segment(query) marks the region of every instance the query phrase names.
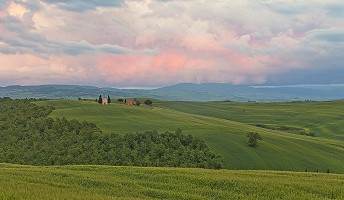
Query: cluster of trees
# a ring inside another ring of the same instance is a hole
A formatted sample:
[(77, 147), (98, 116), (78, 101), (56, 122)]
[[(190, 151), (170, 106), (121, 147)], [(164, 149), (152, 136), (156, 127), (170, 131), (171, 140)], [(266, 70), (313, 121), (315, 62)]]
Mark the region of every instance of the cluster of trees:
[[(145, 99), (144, 104), (151, 106), (153, 104), (152, 100), (148, 100), (150, 99), (146, 100)], [(122, 102), (127, 103), (127, 99), (124, 99), (120, 98), (116, 100), (120, 103), (124, 103)], [(133, 100), (135, 101), (137, 106), (140, 106), (141, 104), (141, 102), (139, 100), (135, 99)]]
[(192, 167), (211, 168), (219, 169), (223, 167), (223, 162), (221, 157), (213, 153), (203, 140), (189, 135), (184, 135), (179, 129), (173, 133), (167, 132), (161, 135), (156, 131), (152, 131), (141, 133), (129, 133), (124, 135), (112, 134), (105, 134), (93, 123), (74, 120), (47, 118), (54, 108), (48, 107), (38, 106), (27, 100), (0, 99), (0, 162), (36, 165), (53, 165), (82, 164), (154, 166)]

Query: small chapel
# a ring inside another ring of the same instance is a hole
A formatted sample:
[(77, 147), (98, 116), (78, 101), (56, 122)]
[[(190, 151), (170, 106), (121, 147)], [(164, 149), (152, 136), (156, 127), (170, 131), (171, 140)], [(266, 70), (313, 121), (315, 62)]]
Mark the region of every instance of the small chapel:
[(109, 101), (108, 103), (108, 98), (104, 97), (103, 99), (102, 97), (102, 104), (104, 105), (108, 105)]

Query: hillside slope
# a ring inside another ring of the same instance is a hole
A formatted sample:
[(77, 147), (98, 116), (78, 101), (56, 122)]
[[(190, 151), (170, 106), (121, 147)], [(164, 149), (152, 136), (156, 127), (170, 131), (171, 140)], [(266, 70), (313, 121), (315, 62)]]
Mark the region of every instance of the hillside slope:
[(307, 173), (260, 171), (240, 171), (218, 170), (190, 169), (164, 168), (120, 167), (98, 166), (66, 166), (40, 167), (13, 165), (0, 163), (0, 199), (112, 199), (313, 199), (344, 199), (343, 189), (344, 181), (344, 175)]
[(230, 120), (240, 122), (247, 124), (263, 124), (298, 127), (307, 129), (318, 137), (325, 137), (344, 141), (344, 101), (316, 102), (284, 103), (246, 103), (224, 102), (172, 102), (160, 101), (155, 103), (155, 106), (176, 110), (182, 112)]
[[(75, 119), (95, 122), (100, 129), (104, 131), (104, 134), (113, 132), (121, 134), (131, 132), (151, 130), (166, 131), (175, 131), (178, 127), (182, 129), (184, 133), (189, 134), (203, 138), (210, 147), (217, 153), (223, 155), (226, 169), (253, 169), (276, 170), (307, 171), (325, 171), (329, 168), (331, 172), (344, 173), (344, 162), (343, 158), (344, 150), (344, 145), (342, 141), (319, 137), (311, 137), (292, 134), (280, 131), (268, 130), (245, 124), (224, 119), (180, 112), (175, 110), (155, 106), (149, 107), (128, 106), (120, 104), (111, 104), (107, 106), (103, 106), (94, 102), (65, 100), (54, 100), (48, 101), (36, 102), (40, 105), (51, 105), (56, 108), (51, 115), (53, 117), (65, 117), (68, 119)], [(250, 131), (257, 131), (262, 135), (263, 139), (257, 148), (251, 148), (247, 146), (247, 142), (246, 133)]]

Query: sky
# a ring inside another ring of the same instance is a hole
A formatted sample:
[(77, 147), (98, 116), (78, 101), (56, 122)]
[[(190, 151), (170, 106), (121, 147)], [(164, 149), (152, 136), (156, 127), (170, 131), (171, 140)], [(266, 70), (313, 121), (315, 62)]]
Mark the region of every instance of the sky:
[(170, 85), (177, 83), (222, 83), (254, 85), (269, 84), (287, 84), (344, 83), (344, 0), (309, 0), (305, 1), (287, 0), (146, 0), (127, 1), (119, 0), (0, 0), (0, 86), (15, 85), (67, 84), (127, 87), (152, 87)]

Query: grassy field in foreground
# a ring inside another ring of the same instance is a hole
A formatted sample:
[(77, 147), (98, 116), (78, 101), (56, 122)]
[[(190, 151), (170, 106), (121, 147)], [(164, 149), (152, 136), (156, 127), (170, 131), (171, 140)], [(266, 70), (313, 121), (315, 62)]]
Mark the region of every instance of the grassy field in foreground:
[(220, 170), (191, 169), (161, 168), (118, 167), (100, 166), (66, 166), (40, 167), (0, 164), (0, 199), (313, 199), (344, 199), (344, 175), (333, 174), (259, 171), (242, 171)]
[[(318, 137), (312, 137), (293, 134), (283, 132), (260, 128), (246, 124), (219, 118), (186, 113), (167, 108), (154, 106), (150, 107), (145, 107), (129, 106), (118, 104), (112, 104), (105, 106), (100, 105), (94, 102), (70, 100), (55, 100), (49, 101), (36, 102), (40, 105), (51, 105), (56, 108), (51, 115), (51, 117), (65, 117), (68, 119), (75, 119), (95, 122), (100, 129), (104, 131), (104, 134), (112, 132), (122, 134), (122, 133), (151, 130), (157, 130), (161, 132), (168, 131), (175, 131), (178, 127), (182, 129), (184, 133), (189, 134), (203, 138), (210, 147), (217, 153), (222, 155), (224, 159), (225, 168), (230, 169), (280, 170), (301, 171), (307, 170), (315, 172), (317, 169), (323, 173), (328, 169), (334, 173), (344, 173), (344, 141)], [(262, 135), (263, 139), (257, 148), (251, 148), (247, 146), (247, 140), (246, 133), (249, 131), (257, 131)]]

